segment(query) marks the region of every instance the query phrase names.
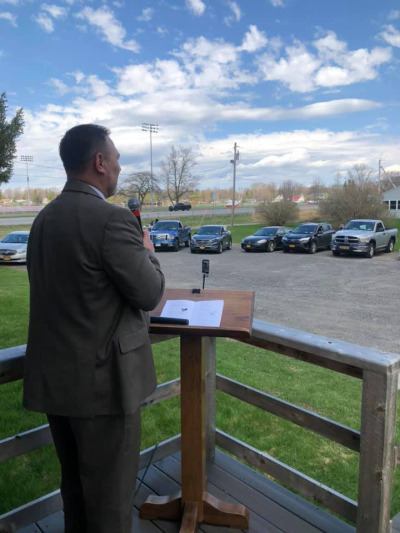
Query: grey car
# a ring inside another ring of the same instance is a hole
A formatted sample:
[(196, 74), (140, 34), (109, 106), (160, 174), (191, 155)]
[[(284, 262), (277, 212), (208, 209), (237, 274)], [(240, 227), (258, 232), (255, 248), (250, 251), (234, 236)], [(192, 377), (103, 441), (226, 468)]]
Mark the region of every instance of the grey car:
[(0, 263), (26, 263), (26, 254), (27, 246), (29, 235), (29, 231), (15, 231), (10, 233), (0, 241)]
[(213, 251), (219, 253), (226, 249), (230, 250), (232, 246), (232, 238), (231, 233), (226, 226), (220, 225), (206, 225), (200, 227), (196, 234), (192, 238), (190, 242), (190, 247), (191, 253), (202, 252), (208, 252)]

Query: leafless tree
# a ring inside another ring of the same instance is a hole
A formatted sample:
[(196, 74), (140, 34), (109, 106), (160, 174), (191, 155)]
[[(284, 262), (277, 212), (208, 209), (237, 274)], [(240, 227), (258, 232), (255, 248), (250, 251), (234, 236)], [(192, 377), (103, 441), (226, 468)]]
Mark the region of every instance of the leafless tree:
[(180, 146), (176, 147), (172, 146), (169, 154), (161, 163), (160, 181), (164, 186), (168, 197), (172, 203), (177, 202), (187, 194), (191, 193), (195, 190), (198, 180), (197, 176), (192, 172), (197, 163), (192, 148)]
[(277, 202), (265, 202), (262, 204), (257, 206), (255, 212), (255, 217), (258, 222), (267, 225), (284, 225), (290, 221), (292, 222), (298, 220), (299, 214), (299, 208), (296, 203), (288, 201), (281, 201)]
[(153, 179), (151, 179), (151, 173), (147, 171), (141, 172), (133, 173), (123, 181), (118, 189), (117, 194), (127, 197), (136, 196), (142, 206), (147, 195), (151, 193), (153, 188), (153, 193), (158, 195), (160, 191), (158, 183), (158, 177), (153, 175)]
[(325, 188), (320, 178), (318, 177), (316, 178), (315, 178), (313, 182), (309, 188), (308, 193), (311, 197), (312, 200), (316, 202), (320, 200), (321, 199), (321, 195), (325, 190)]
[(393, 188), (398, 187), (400, 186), (400, 174), (397, 172), (387, 172), (381, 167), (382, 170), (380, 184), (380, 188), (381, 192), (384, 192)]
[(292, 180), (284, 180), (279, 188), (279, 192), (282, 196), (283, 197), (283, 201), (291, 201), (292, 199), (295, 195), (297, 186), (296, 185)]
[(364, 165), (355, 165), (352, 171), (348, 171), (346, 180), (343, 185), (337, 183), (331, 190), (327, 199), (320, 204), (321, 215), (326, 218), (337, 224), (346, 222), (351, 219), (360, 218), (375, 218), (388, 220), (389, 213), (383, 203), (378, 184), (372, 169)]

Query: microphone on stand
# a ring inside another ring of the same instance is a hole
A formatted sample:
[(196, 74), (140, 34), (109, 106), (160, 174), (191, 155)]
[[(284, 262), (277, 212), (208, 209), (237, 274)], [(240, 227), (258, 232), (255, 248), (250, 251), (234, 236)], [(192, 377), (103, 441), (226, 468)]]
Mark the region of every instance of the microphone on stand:
[(128, 200), (128, 207), (131, 212), (137, 219), (141, 230), (142, 230), (142, 225), (140, 211), (140, 203), (138, 199), (134, 197), (133, 197)]

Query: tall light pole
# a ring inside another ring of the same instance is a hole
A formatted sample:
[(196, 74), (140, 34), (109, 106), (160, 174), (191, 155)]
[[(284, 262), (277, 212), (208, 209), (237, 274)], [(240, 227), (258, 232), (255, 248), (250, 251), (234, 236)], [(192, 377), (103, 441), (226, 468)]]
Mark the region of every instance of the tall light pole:
[(160, 127), (156, 124), (148, 123), (142, 123), (142, 131), (149, 131), (150, 137), (150, 151), (151, 173), (151, 181), (150, 179), (151, 187), (151, 205), (153, 205), (153, 172), (152, 151), (152, 134), (154, 133), (158, 133)]
[(25, 162), (26, 162), (27, 178), (27, 203), (29, 207), (31, 205), (30, 194), (29, 175), (29, 162), (33, 162), (33, 156), (25, 155), (21, 155), (20, 157), (20, 161)]
[(236, 178), (236, 165), (237, 161), (239, 158), (239, 152), (237, 149), (237, 144), (235, 141), (234, 148), (234, 158), (229, 162), (233, 163), (233, 184), (232, 205), (232, 212), (231, 225), (233, 228), (234, 224), (235, 201)]

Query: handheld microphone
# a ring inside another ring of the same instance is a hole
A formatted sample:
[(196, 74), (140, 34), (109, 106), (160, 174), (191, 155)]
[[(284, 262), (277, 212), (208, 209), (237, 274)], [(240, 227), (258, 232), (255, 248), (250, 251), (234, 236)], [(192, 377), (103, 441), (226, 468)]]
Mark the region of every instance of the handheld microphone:
[(131, 212), (137, 219), (141, 230), (142, 230), (141, 216), (140, 213), (140, 203), (138, 199), (134, 197), (133, 197), (128, 200), (128, 207)]

